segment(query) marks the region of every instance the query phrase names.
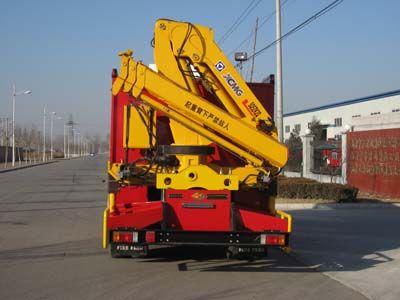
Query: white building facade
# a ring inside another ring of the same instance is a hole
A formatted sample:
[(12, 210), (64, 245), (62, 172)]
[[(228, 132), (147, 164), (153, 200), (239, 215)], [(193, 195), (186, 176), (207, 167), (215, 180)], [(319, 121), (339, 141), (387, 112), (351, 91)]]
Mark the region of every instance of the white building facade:
[[(351, 130), (363, 130), (362, 127), (368, 127), (368, 124), (376, 124), (375, 128), (382, 128), (381, 123), (385, 123), (386, 128), (400, 128), (400, 90), (396, 90), (388, 92), (351, 100), (343, 101), (336, 103), (285, 114), (283, 115), (284, 135), (285, 140), (289, 138), (291, 132), (297, 132), (300, 136), (305, 135), (308, 128), (313, 119), (317, 120), (326, 127), (326, 139), (338, 139), (344, 131)], [(371, 130), (372, 128), (365, 128), (365, 130)]]

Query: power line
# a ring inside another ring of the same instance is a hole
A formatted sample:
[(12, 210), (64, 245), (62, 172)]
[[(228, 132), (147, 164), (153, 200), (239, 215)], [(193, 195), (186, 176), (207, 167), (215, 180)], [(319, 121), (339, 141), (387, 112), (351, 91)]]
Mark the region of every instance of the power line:
[[(229, 52), (228, 56), (230, 56), (234, 53), (247, 42), (250, 40), (253, 35), (253, 29), (250, 34), (235, 48), (230, 52)], [(261, 23), (259, 26), (259, 29), (265, 25), (271, 18), (275, 16), (276, 10), (273, 11), (273, 12), (266, 17), (263, 18), (265, 18)], [(283, 9), (289, 0), (285, 0), (281, 5), (282, 10)], [(297, 0), (293, 0), (293, 2)]]
[(235, 21), (228, 29), (218, 41), (218, 43), (222, 43), (225, 39), (226, 40), (228, 34), (232, 31), (233, 27), (237, 24), (242, 17), (247, 11), (254, 3), (257, 0), (252, 0), (252, 1), (241, 14)]
[(259, 0), (255, 3), (256, 0), (252, 0), (252, 1), (240, 15), (236, 20), (229, 28), (225, 33), (218, 41), (218, 42), (220, 45), (231, 36), (231, 35), (238, 27), (247, 17), (256, 6), (257, 8), (258, 4), (263, 0)]
[(280, 38), (280, 39), (276, 40), (259, 50), (248, 58), (247, 63), (253, 56), (255, 57), (262, 53), (263, 52), (277, 43), (277, 42), (282, 40), (294, 33), (300, 30), (306, 26), (331, 10), (343, 2), (345, 0), (335, 0), (327, 6), (322, 9), (289, 31)]

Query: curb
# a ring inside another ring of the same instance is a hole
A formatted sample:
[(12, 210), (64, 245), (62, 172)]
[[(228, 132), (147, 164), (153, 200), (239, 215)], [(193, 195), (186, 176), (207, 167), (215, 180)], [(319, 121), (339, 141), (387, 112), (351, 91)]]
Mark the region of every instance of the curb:
[(50, 164), (58, 162), (58, 160), (52, 160), (54, 161), (49, 161), (49, 162), (33, 164), (21, 166), (13, 168), (1, 169), (0, 168), (0, 173), (5, 173), (19, 170), (34, 167), (44, 165)]
[(66, 160), (64, 161), (70, 160), (79, 159), (77, 158), (87, 157), (85, 156), (80, 156), (76, 157), (64, 158), (60, 158), (59, 161), (63, 161)]
[(303, 203), (280, 203), (276, 205), (276, 209), (283, 210), (303, 210), (307, 209), (308, 210), (313, 209), (317, 210), (317, 209), (321, 210), (344, 209), (366, 209), (383, 208), (387, 208), (400, 207), (400, 203), (337, 203), (325, 204)]

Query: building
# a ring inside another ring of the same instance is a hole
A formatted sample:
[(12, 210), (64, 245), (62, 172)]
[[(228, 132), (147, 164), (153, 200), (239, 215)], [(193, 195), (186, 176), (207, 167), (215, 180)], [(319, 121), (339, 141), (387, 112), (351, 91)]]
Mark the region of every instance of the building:
[(388, 92), (369, 96), (361, 98), (348, 100), (322, 106), (289, 113), (283, 115), (284, 135), (284, 139), (288, 139), (291, 132), (297, 132), (300, 136), (305, 134), (309, 126), (313, 119), (319, 120), (326, 130), (326, 139), (339, 139), (342, 132), (350, 130), (369, 130), (381, 128), (400, 128), (400, 90), (396, 90)]

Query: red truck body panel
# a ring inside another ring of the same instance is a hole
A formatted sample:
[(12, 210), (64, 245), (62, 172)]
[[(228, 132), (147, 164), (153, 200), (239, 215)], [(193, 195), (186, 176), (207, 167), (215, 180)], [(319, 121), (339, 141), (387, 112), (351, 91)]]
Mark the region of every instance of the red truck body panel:
[[(151, 236), (153, 241), (155, 233), (151, 230), (171, 230), (179, 232), (208, 232), (212, 233), (240, 231), (257, 232), (277, 232), (288, 233), (288, 220), (268, 214), (262, 204), (264, 194), (252, 189), (248, 191), (242, 190), (235, 192), (224, 190), (217, 191), (200, 189), (180, 190), (165, 189), (164, 201), (161, 201), (163, 192), (150, 185), (141, 185), (125, 186), (110, 179), (110, 191), (115, 197), (115, 205), (109, 214), (107, 220), (107, 227), (110, 232), (114, 230), (146, 230), (146, 237)], [(123, 148), (124, 106), (135, 100), (125, 93), (119, 92), (117, 96), (112, 96), (111, 105), (110, 153), (109, 162), (112, 164), (129, 163), (143, 156), (142, 149), (127, 149)], [(263, 83), (250, 85), (258, 98), (268, 111), (273, 114), (274, 84)], [(215, 153), (207, 157), (208, 161), (219, 165), (235, 167), (244, 163), (238, 158), (213, 143)], [(161, 113), (157, 113), (157, 143), (167, 145), (173, 143), (173, 139), (169, 125), (169, 119)], [(117, 75), (115, 69), (112, 74), (113, 82)], [(157, 240), (162, 239), (157, 235)]]

